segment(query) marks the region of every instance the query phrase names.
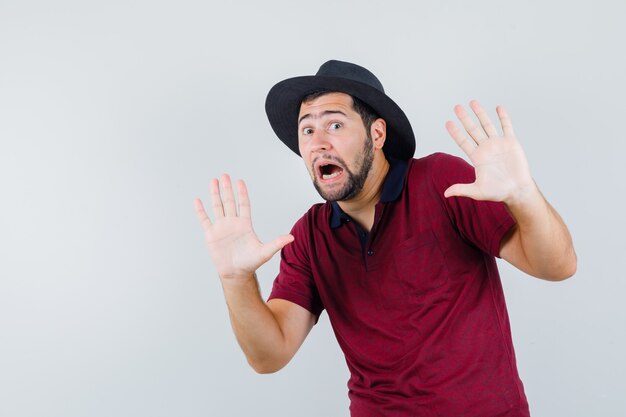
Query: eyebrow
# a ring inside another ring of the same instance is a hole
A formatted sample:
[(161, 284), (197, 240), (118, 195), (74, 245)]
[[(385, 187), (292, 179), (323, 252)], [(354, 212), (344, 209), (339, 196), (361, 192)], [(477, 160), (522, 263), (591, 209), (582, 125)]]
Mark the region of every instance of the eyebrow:
[[(344, 117), (348, 117), (345, 113), (339, 110), (327, 110), (322, 113), (319, 117), (323, 117), (329, 115), (336, 114), (340, 114), (344, 116)], [(302, 121), (310, 117), (313, 117), (311, 113), (308, 113), (304, 115), (298, 120), (298, 127)]]

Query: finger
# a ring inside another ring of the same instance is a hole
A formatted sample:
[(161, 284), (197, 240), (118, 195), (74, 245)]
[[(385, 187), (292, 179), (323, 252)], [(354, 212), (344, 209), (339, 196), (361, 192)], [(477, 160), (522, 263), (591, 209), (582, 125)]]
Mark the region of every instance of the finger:
[(477, 100), (470, 101), (470, 106), (476, 115), (481, 125), (488, 137), (495, 137), (499, 136), (496, 128), (491, 121), (488, 116), (486, 111), (482, 107)]
[(294, 236), (290, 234), (286, 235), (280, 236), (275, 239), (267, 244), (263, 245), (261, 255), (264, 259), (266, 261), (272, 257), (285, 246), (290, 243), (294, 241)]
[(247, 218), (251, 218), (251, 208), (247, 188), (245, 182), (242, 180), (237, 181), (237, 186), (239, 197), (239, 213), (240, 217)]
[(210, 192), (211, 196), (212, 206), (213, 213), (216, 219), (216, 220), (224, 217), (224, 212), (219, 186), (219, 181), (216, 179), (212, 179), (210, 186)]
[(212, 224), (210, 219), (207, 214), (204, 208), (202, 201), (198, 198), (197, 197), (194, 201), (195, 210), (198, 218), (202, 226), (205, 231), (208, 231)]
[(496, 109), (498, 115), (502, 126), (504, 136), (514, 136), (515, 134), (513, 130), (512, 123), (508, 114), (506, 110), (501, 106), (497, 106)]
[(455, 184), (446, 189), (443, 196), (447, 198), (456, 196), (457, 197), (468, 197), (473, 199), (478, 200), (480, 195), (478, 189), (474, 183), (469, 184)]
[(223, 174), (221, 178), (222, 192), (223, 196), (222, 201), (224, 212), (225, 217), (232, 217), (237, 216), (236, 205), (234, 194), (230, 177), (228, 174)]
[(473, 153), (476, 147), (474, 141), (469, 140), (469, 138), (457, 127), (455, 123), (451, 121), (447, 121), (445, 125), (447, 130), (450, 135), (461, 149), (469, 156)]
[(465, 129), (477, 144), (486, 138), (485, 132), (478, 126), (474, 123), (472, 119), (469, 115), (461, 105), (456, 105), (454, 108), (454, 112), (462, 124)]

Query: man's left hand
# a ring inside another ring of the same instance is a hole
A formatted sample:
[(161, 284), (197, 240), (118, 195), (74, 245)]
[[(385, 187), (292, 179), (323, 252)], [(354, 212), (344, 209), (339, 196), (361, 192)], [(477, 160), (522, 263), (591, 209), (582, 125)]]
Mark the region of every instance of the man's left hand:
[(502, 128), (503, 135), (499, 134), (484, 110), (477, 101), (473, 100), (469, 105), (479, 120), (481, 127), (477, 126), (469, 115), (461, 105), (456, 105), (454, 111), (469, 137), (451, 121), (447, 121), (445, 126), (451, 136), (459, 146), (467, 155), (475, 168), (476, 176), (475, 182), (470, 184), (454, 184), (444, 192), (445, 197), (458, 196), (463, 196), (478, 200), (500, 201), (510, 205), (521, 201), (535, 190), (536, 186), (530, 174), (526, 157), (514, 133), (511, 121), (506, 111), (501, 105), (496, 108)]

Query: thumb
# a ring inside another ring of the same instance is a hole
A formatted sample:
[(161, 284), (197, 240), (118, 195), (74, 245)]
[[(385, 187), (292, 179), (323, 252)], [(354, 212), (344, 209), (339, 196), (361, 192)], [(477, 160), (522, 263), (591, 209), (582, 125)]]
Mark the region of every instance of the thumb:
[(455, 184), (451, 186), (445, 190), (444, 195), (447, 198), (455, 196), (461, 196), (465, 197), (474, 198), (478, 196), (478, 191), (474, 182), (470, 184)]
[(276, 238), (270, 242), (264, 245), (262, 249), (262, 255), (264, 259), (268, 260), (272, 257), (285, 246), (290, 243), (294, 241), (294, 236), (290, 234), (286, 234), (288, 235), (283, 235)]

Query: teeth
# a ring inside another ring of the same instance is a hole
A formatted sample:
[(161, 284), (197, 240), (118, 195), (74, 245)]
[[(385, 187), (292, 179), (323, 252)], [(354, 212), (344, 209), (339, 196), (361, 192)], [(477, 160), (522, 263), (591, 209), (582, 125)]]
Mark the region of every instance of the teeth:
[(330, 179), (335, 177), (339, 175), (340, 173), (340, 171), (338, 171), (331, 174), (323, 174), (322, 177), (324, 179)]

